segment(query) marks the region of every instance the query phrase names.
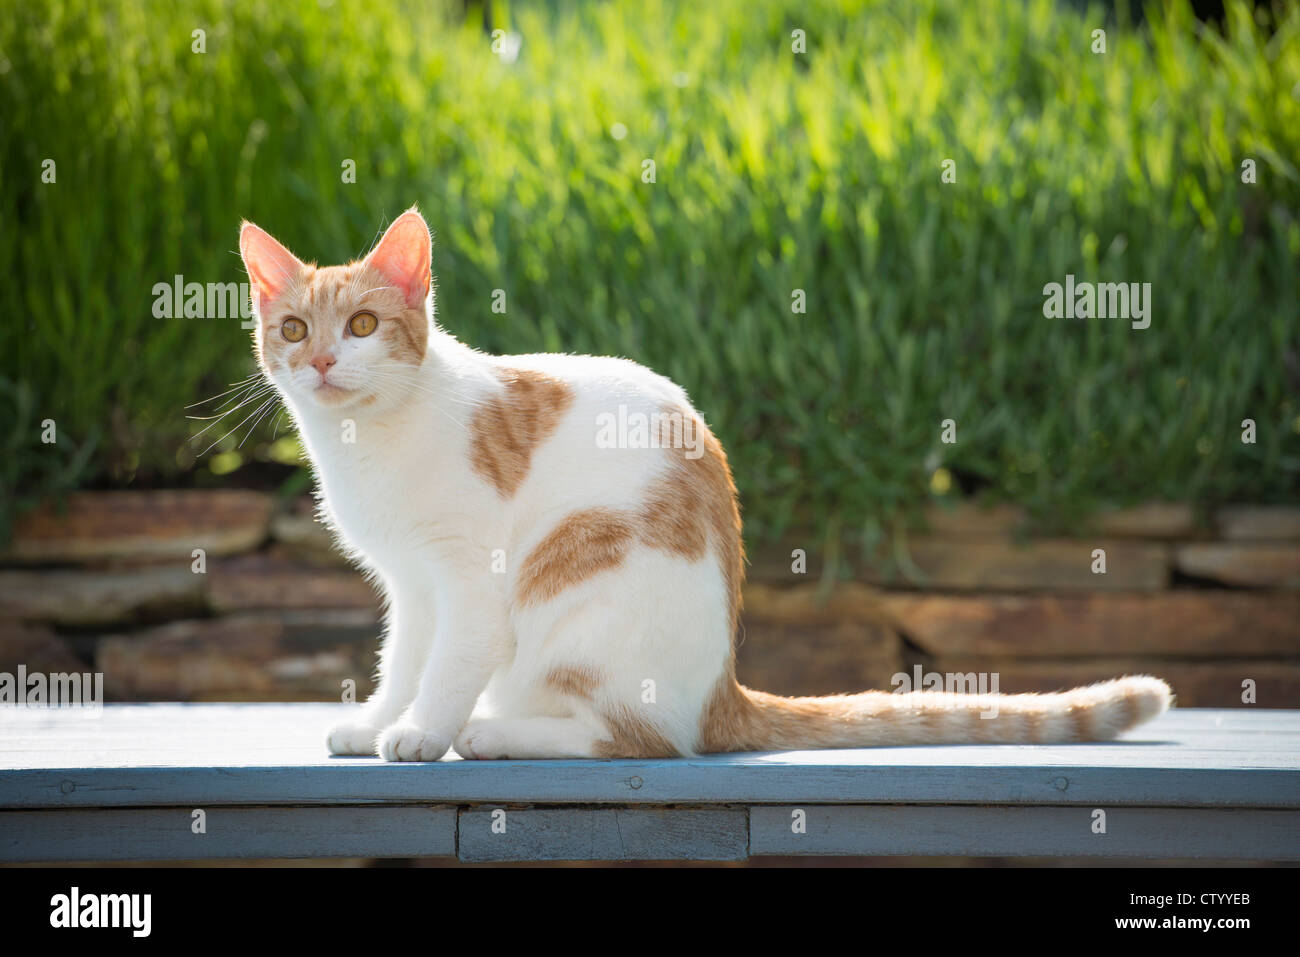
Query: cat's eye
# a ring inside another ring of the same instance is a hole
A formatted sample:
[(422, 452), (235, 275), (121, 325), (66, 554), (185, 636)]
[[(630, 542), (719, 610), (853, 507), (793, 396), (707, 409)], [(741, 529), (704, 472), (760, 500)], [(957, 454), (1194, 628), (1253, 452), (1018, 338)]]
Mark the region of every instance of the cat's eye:
[(355, 315), (349, 320), (348, 329), (353, 336), (364, 337), (374, 332), (378, 324), (378, 320), (372, 313), (362, 312)]
[(305, 338), (307, 331), (306, 323), (300, 319), (291, 317), (284, 320), (281, 325), (281, 332), (284, 339), (290, 342), (298, 342)]

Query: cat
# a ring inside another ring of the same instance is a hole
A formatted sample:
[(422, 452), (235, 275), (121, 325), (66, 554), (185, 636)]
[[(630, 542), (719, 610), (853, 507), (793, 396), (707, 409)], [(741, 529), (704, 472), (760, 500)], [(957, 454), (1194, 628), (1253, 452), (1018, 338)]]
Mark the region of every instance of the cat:
[[(377, 755), (389, 761), (435, 761), (453, 750), (464, 759), (655, 758), (722, 752), (956, 743), (1033, 743), (1108, 739), (1166, 710), (1171, 688), (1155, 676), (1131, 676), (1058, 693), (1006, 695), (871, 692), (823, 697), (786, 698), (742, 687), (735, 678), (734, 653), (745, 561), (736, 492), (724, 451), (679, 385), (627, 359), (555, 354), (492, 357), (458, 342), (434, 320), (430, 230), (414, 207), (398, 217), (366, 258), (339, 267), (307, 265), (261, 228), (245, 221), (239, 239), (256, 315), (254, 347), (259, 364), (284, 401), (315, 471), (321, 515), (348, 554), (380, 585), (387, 603), (376, 688), (354, 719), (327, 732), (327, 748), (335, 755)], [(616, 416), (650, 426), (614, 442), (597, 436)]]

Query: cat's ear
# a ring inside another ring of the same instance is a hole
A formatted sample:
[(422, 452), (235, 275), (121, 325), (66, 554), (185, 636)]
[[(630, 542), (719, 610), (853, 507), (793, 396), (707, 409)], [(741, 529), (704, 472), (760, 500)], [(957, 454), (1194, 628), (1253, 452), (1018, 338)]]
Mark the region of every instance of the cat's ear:
[(375, 269), (393, 286), (403, 293), (408, 308), (419, 308), (428, 296), (430, 285), (431, 257), (431, 239), (428, 227), (421, 215), (413, 208), (401, 215), (392, 223), (378, 244), (367, 257), (366, 263)]
[(252, 284), (255, 288), (254, 295), (260, 312), (281, 296), (287, 287), (301, 274), (304, 264), (285, 247), (264, 230), (246, 220), (241, 227), (240, 240), (241, 255)]

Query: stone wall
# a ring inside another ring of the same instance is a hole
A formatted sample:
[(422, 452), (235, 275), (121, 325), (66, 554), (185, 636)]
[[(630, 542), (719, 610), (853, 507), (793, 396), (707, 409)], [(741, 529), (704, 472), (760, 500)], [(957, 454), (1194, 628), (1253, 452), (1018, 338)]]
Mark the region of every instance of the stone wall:
[[(1048, 690), (1125, 673), (1150, 672), (1169, 679), (1184, 706), (1243, 706), (1243, 687), (1253, 687), (1256, 707), (1300, 707), (1300, 509), (1240, 506), (1198, 519), (1184, 506), (1153, 505), (1105, 514), (1085, 533), (1071, 539), (1026, 539), (1024, 516), (1014, 508), (935, 510), (925, 532), (882, 548), (882, 560), (851, 581), (823, 582), (814, 554), (800, 561), (794, 547), (763, 550), (752, 559), (739, 656), (741, 681), (782, 694), (817, 694), (890, 687), (899, 673), (995, 675), (1000, 691)], [(50, 508), (24, 517), (0, 560), (0, 671), (102, 671), (108, 700), (338, 700), (348, 678), (362, 697), (369, 692), (380, 615), (373, 589), (336, 554), (305, 499), (280, 504), (265, 494), (243, 491), (85, 492), (71, 497), (63, 514)]]

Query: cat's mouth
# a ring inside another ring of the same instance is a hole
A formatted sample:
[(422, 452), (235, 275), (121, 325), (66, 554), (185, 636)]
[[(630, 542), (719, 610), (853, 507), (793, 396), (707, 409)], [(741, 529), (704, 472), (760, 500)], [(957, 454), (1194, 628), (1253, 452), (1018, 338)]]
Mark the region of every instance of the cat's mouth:
[(313, 398), (320, 404), (333, 406), (341, 404), (355, 397), (359, 390), (342, 387), (327, 381), (322, 381), (312, 391)]

